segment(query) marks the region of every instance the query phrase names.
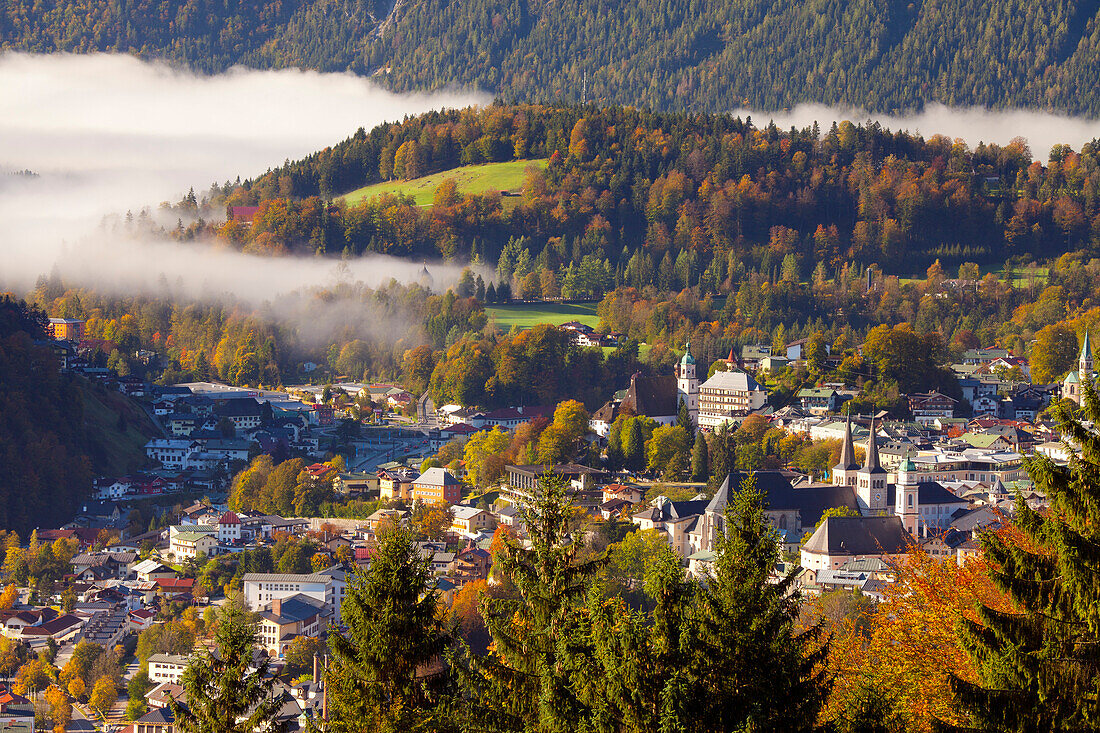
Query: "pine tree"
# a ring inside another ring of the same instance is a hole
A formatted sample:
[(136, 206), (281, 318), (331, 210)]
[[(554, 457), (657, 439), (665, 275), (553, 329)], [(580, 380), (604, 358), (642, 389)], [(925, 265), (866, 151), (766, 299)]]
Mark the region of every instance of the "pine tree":
[(576, 676), (577, 687), (592, 711), (593, 728), (612, 731), (659, 731), (663, 733), (681, 733), (689, 725), (690, 713), (684, 706), (692, 697), (685, 690), (691, 679), (688, 668), (691, 645), (689, 641), (689, 618), (697, 584), (685, 579), (679, 557), (667, 546), (645, 574), (645, 591), (655, 604), (652, 614), (630, 610), (621, 598), (604, 599), (594, 592), (590, 597), (591, 617), (592, 664)]
[(755, 489), (755, 478), (747, 478), (725, 511), (724, 531), (718, 531), (715, 543), (716, 555), (711, 573), (698, 605), (698, 619), (692, 642), (694, 657), (690, 669), (696, 680), (689, 688), (695, 698), (686, 706), (696, 717), (686, 729), (698, 731), (812, 731), (829, 686), (820, 665), (828, 646), (820, 640), (821, 624), (800, 632), (796, 630), (800, 606), (798, 593), (792, 592), (795, 570), (774, 584), (768, 579), (779, 558), (779, 544), (764, 511), (762, 494)]
[(677, 425), (684, 428), (688, 433), (689, 437), (695, 434), (695, 426), (693, 421), (691, 418), (689, 409), (683, 399), (680, 398), (677, 421)]
[(284, 703), (283, 696), (273, 694), (276, 678), (268, 674), (268, 662), (266, 656), (254, 663), (252, 650), (257, 641), (256, 629), (246, 618), (243, 611), (233, 604), (223, 607), (214, 636), (216, 653), (206, 651), (191, 659), (181, 679), (185, 703), (170, 697), (169, 702), (175, 721), (175, 729), (184, 733), (272, 733), (282, 729), (273, 718)]
[(1083, 383), (1084, 404), (1078, 417), (1063, 405), (1055, 412), (1063, 438), (1079, 448), (1079, 454), (1064, 467), (1038, 455), (1026, 465), (1033, 482), (1050, 500), (1050, 510), (1039, 514), (1018, 497), (1015, 523), (1024, 536), (1024, 542), (988, 532), (982, 538), (982, 546), (991, 563), (993, 582), (1021, 609), (1021, 613), (1004, 613), (982, 606), (976, 620), (963, 621), (964, 641), (979, 671), (979, 685), (957, 678), (953, 685), (958, 703), (970, 713), (977, 728), (988, 731), (1049, 731), (1094, 730), (1100, 723), (1100, 697), (1097, 693), (1097, 681), (1100, 677), (1100, 436), (1081, 422), (1100, 422), (1100, 398), (1093, 383)]
[(736, 461), (736, 451), (732, 433), (730, 432), (727, 424), (723, 422), (713, 434), (713, 439), (711, 449), (711, 467), (710, 480), (712, 484), (717, 485), (721, 484), (729, 473), (735, 469)]
[(644, 437), (642, 427), (637, 417), (633, 417), (626, 420), (622, 428), (621, 437), (622, 450), (624, 465), (631, 470), (636, 471), (641, 470), (645, 464)]
[(369, 569), (358, 573), (347, 591), (341, 608), (348, 635), (332, 633), (329, 644), (335, 658), (327, 676), (330, 692), (332, 728), (337, 731), (393, 731), (434, 729), (427, 691), (417, 677), (418, 669), (441, 661), (440, 656), (449, 640), (440, 619), (438, 591), (429, 588), (432, 578), (430, 559), (421, 557), (412, 530), (397, 528), (383, 535)]
[(498, 731), (542, 731), (575, 730), (590, 713), (577, 695), (568, 662), (577, 656), (577, 644), (583, 645), (583, 634), (577, 633), (586, 593), (596, 572), (606, 561), (606, 553), (584, 561), (577, 560), (582, 544), (573, 540), (568, 529), (574, 514), (567, 481), (549, 474), (540, 478), (531, 500), (520, 509), (520, 516), (528, 530), (529, 548), (506, 534), (493, 571), (507, 585), (513, 585), (517, 595), (503, 598), (482, 597), (481, 610), (494, 645), (486, 657), (473, 657), (467, 647), (458, 663), (463, 688), (471, 692), (474, 698), (464, 711), (475, 725)]
[(706, 481), (709, 476), (709, 463), (708, 448), (706, 438), (703, 432), (696, 433), (691, 459), (691, 481), (698, 482)]

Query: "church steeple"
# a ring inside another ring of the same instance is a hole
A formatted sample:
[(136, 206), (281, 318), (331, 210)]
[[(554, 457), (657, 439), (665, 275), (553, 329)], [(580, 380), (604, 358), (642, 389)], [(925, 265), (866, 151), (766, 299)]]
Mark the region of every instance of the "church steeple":
[(855, 458), (855, 452), (851, 428), (851, 416), (849, 411), (846, 420), (844, 436), (838, 462), (833, 468), (833, 485), (839, 485), (854, 486), (856, 482), (856, 473), (860, 470)]
[(864, 472), (871, 473), (884, 472), (881, 467), (879, 453), (877, 443), (877, 436), (875, 428), (874, 420), (872, 417), (866, 452)]
[(874, 419), (872, 417), (866, 451), (865, 465), (857, 472), (857, 499), (862, 513), (866, 516), (879, 516), (885, 513), (886, 505), (886, 483), (887, 473), (880, 463)]
[(919, 485), (917, 478), (915, 465), (910, 456), (910, 449), (907, 447), (905, 456), (898, 469), (897, 480), (895, 487), (895, 514), (900, 517), (906, 529), (912, 536), (917, 537), (920, 530), (919, 523), (920, 518)]
[(685, 345), (686, 351), (676, 368), (678, 399), (686, 405), (693, 423), (698, 424), (699, 402), (699, 389), (700, 383), (696, 374), (696, 363), (690, 349), (690, 340)]
[(1088, 330), (1086, 330), (1079, 359), (1079, 379), (1083, 382), (1090, 377), (1093, 371), (1093, 355), (1090, 340), (1090, 335)]

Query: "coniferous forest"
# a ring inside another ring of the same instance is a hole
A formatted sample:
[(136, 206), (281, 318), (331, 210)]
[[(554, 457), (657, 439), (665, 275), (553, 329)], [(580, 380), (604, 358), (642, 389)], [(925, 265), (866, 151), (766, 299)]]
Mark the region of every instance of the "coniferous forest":
[(782, 109), (803, 102), (853, 105), (875, 111), (911, 110), (936, 101), (952, 106), (1023, 107), (1097, 115), (1100, 103), (1092, 69), (1100, 51), (1100, 9), (1084, 0), (911, 1), (907, 0), (690, 2), (562, 3), (474, 0), (302, 0), (295, 2), (180, 0), (94, 3), (5, 0), (0, 5), (0, 41), (3, 47), (36, 52), (121, 52), (168, 60), (207, 72), (223, 71), (236, 63), (259, 68), (298, 67), (372, 74), (398, 91), (464, 85), (526, 101), (596, 101), (670, 110)]

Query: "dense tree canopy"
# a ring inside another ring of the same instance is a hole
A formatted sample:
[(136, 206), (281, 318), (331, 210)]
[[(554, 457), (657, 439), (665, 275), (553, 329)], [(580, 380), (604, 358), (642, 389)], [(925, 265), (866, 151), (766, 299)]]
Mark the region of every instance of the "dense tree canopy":
[[(129, 52), (181, 62), (210, 72), (236, 65), (344, 70), (373, 75), (398, 90), (470, 86), (516, 98), (544, 101), (599, 100), (669, 109), (785, 108), (801, 102), (837, 103), (883, 111), (909, 110), (933, 101), (955, 106), (1028, 107), (1097, 114), (1099, 101), (1092, 89), (1092, 63), (1100, 50), (1096, 8), (1077, 0), (1052, 0), (1042, 3), (1000, 0), (990, 5), (961, 0), (936, 3), (751, 1), (735, 3), (645, 0), (611, 7), (593, 2), (564, 5), (531, 2), (342, 0), (338, 3), (186, 0), (87, 5), (71, 1), (46, 5), (20, 0), (6, 0), (1, 6), (0, 43), (25, 51)], [(417, 144), (394, 148), (396, 171), (418, 166)], [(469, 145), (491, 153), (492, 145), (473, 138)]]

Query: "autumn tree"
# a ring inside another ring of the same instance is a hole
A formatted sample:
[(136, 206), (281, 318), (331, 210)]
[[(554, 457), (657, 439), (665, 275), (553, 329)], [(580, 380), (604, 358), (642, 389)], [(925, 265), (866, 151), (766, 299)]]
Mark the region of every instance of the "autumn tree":
[(648, 470), (660, 473), (662, 477), (668, 480), (680, 480), (688, 468), (690, 432), (679, 425), (669, 425), (656, 427), (646, 447)]
[(118, 698), (118, 691), (114, 680), (107, 676), (103, 676), (96, 681), (89, 698), (88, 705), (104, 720), (108, 713)]
[(1036, 333), (1030, 356), (1031, 377), (1036, 383), (1043, 384), (1054, 382), (1067, 372), (1075, 368), (1080, 349), (1076, 332), (1062, 321), (1042, 328)]
[(450, 505), (444, 501), (428, 503), (420, 503), (415, 507), (410, 518), (410, 527), (420, 535), (424, 536), (431, 540), (440, 540), (450, 527), (452, 522), (452, 514)]

